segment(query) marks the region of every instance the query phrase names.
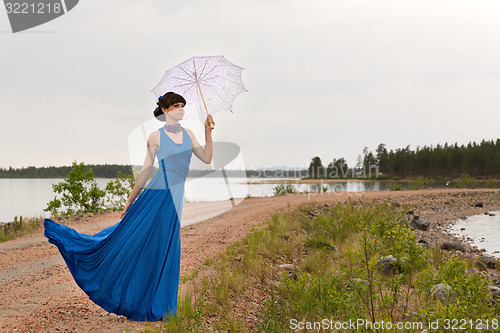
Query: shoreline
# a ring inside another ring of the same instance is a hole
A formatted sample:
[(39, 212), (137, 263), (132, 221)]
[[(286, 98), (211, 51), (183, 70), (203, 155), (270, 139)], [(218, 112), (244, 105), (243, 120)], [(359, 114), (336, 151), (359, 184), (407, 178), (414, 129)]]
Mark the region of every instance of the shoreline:
[[(469, 221), (472, 219), (478, 219), (483, 217), (487, 218), (491, 218), (496, 217), (497, 222), (500, 215), (500, 210), (496, 209), (497, 210), (489, 210), (479, 214), (463, 216), (456, 220), (450, 223), (445, 226), (443, 232), (447, 234), (449, 237), (454, 239), (465, 247), (470, 251), (474, 253), (480, 253), (500, 259), (500, 246), (494, 248), (490, 248), (486, 245), (481, 245), (482, 239), (473, 239), (472, 236), (465, 230), (461, 230), (465, 233), (456, 233), (459, 232), (455, 229), (453, 229), (455, 225), (463, 222), (470, 223), (474, 224), (480, 221)], [(499, 226), (494, 226), (494, 228), (500, 228), (500, 224)]]
[[(210, 258), (215, 258), (231, 244), (242, 239), (254, 230), (262, 227), (267, 219), (279, 212), (289, 212), (304, 205), (336, 204), (347, 200), (362, 201), (380, 200), (397, 205), (406, 205), (423, 219), (430, 221), (429, 231), (416, 230), (417, 238), (424, 241), (427, 248), (440, 247), (443, 242), (454, 240), (444, 233), (444, 228), (462, 216), (469, 216), (500, 209), (500, 190), (448, 190), (429, 190), (382, 192), (367, 192), (362, 195), (323, 193), (314, 195), (296, 194), (275, 197), (249, 198), (223, 213), (181, 228), (181, 276), (188, 276), (197, 270), (206, 274), (204, 262)], [(87, 295), (76, 285), (57, 249), (43, 237), (43, 229), (34, 234), (23, 236), (0, 244), (0, 290), (2, 297), (0, 304), (0, 330), (11, 331), (16, 329), (23, 331), (51, 332), (58, 330), (115, 332), (127, 329), (140, 330), (162, 326), (162, 322), (148, 323), (131, 321), (123, 317), (108, 313), (89, 300)], [(120, 212), (84, 214), (58, 220), (78, 231), (93, 234), (118, 221)], [(255, 313), (249, 320), (258, 320), (259, 304), (248, 303), (244, 306)], [(478, 260), (483, 254), (471, 248), (462, 254)], [(179, 284), (179, 297), (188, 290), (190, 282)], [(487, 273), (497, 278), (498, 272), (488, 268)], [(478, 201), (482, 201), (484, 207), (474, 207)], [(208, 212), (216, 207), (207, 207)]]

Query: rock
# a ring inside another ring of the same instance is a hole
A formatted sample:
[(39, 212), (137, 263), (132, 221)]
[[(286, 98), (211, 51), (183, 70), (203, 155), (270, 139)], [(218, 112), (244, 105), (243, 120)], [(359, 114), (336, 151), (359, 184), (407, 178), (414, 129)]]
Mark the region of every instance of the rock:
[(292, 264), (282, 264), (277, 266), (279, 269), (287, 271), (288, 273), (289, 278), (296, 280), (297, 278), (297, 274), (300, 270), (298, 267)]
[(473, 206), (475, 207), (479, 207), (480, 208), (484, 207), (483, 203), (482, 202), (478, 202)]
[(444, 284), (440, 283), (442, 284), (437, 284), (433, 286), (432, 286), (430, 291), (431, 295), (434, 299), (445, 300), (449, 299), (450, 293), (452, 289), (451, 286)]
[(457, 250), (462, 252), (465, 253), (466, 251), (465, 247), (460, 244), (451, 242), (445, 242), (441, 244), (441, 249), (446, 250)]
[(410, 224), (410, 227), (414, 229), (418, 229), (424, 231), (428, 231), (430, 226), (430, 222), (427, 221), (427, 220), (419, 218), (415, 218), (415, 215), (414, 217)]
[(478, 261), (475, 262), (475, 266), (481, 271), (486, 271), (487, 269), (486, 265), (482, 262), (478, 260)]
[(298, 267), (292, 264), (282, 264), (277, 266), (279, 269), (284, 270), (291, 272), (295, 272), (301, 270)]
[(492, 256), (483, 254), (480, 259), (487, 267), (492, 269), (496, 269), (498, 265), (498, 259)]
[(494, 213), (489, 212), (485, 212), (484, 215), (491, 216), (496, 216), (496, 214)]
[(397, 259), (392, 256), (393, 255), (389, 255), (385, 257), (381, 257), (378, 261), (379, 262), (381, 271), (386, 275), (393, 276), (396, 272), (396, 267)]
[(492, 285), (493, 286), (489, 286), (489, 289), (491, 293), (494, 298), (500, 298), (500, 288), (496, 286)]

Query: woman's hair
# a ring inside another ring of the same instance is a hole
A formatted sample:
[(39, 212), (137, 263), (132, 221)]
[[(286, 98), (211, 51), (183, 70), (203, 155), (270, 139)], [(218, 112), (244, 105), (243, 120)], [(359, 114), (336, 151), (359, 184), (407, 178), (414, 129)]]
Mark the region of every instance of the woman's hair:
[(156, 118), (157, 119), (161, 121), (165, 121), (165, 115), (162, 110), (162, 108), (168, 109), (170, 106), (176, 103), (180, 102), (184, 104), (185, 105), (186, 104), (186, 100), (180, 95), (173, 92), (168, 92), (161, 96), (161, 98), (157, 103), (158, 107), (155, 109), (153, 113)]

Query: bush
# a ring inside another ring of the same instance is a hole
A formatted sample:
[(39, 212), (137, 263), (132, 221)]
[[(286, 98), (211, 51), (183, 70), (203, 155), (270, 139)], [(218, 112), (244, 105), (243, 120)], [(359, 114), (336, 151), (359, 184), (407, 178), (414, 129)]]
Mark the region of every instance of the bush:
[(494, 180), (496, 179), (492, 177), (490, 178), (489, 178), (487, 182), (484, 185), (485, 188), (497, 188), (498, 186), (498, 184), (496, 180)]
[(479, 181), (476, 179), (472, 177), (467, 174), (463, 174), (462, 177), (461, 181), (455, 186), (458, 188), (477, 188), (479, 185)]
[(273, 190), (274, 196), (278, 196), (288, 194), (297, 193), (297, 189), (295, 185), (292, 181), (287, 181), (286, 183), (282, 184), (278, 184), (277, 186), (273, 187)]
[(134, 183), (133, 175), (124, 175), (119, 171), (116, 179), (108, 183), (105, 190), (101, 190), (98, 186), (96, 181), (93, 177), (92, 168), (85, 172), (86, 167), (83, 162), (78, 163), (74, 161), (72, 170), (62, 182), (52, 185), (53, 189), (56, 194), (62, 194), (61, 198), (54, 197), (54, 200), (50, 201), (44, 211), (51, 212), (53, 216), (62, 215), (72, 215), (78, 213), (92, 213), (113, 210), (122, 210), (126, 201), (128, 195)]
[(431, 178), (425, 178), (420, 176), (410, 182), (410, 189), (415, 190), (423, 189), (427, 187), (428, 186), (433, 185), (435, 181)]

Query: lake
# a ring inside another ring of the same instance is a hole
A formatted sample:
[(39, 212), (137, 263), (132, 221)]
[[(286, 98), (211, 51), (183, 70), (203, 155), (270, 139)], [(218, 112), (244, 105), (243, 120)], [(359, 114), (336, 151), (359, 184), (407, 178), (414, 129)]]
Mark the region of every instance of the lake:
[[(13, 220), (15, 216), (38, 217), (49, 217), (49, 213), (43, 211), (49, 201), (53, 200), (55, 196), (52, 190), (52, 185), (62, 181), (62, 178), (52, 178), (50, 179), (0, 179), (0, 222), (8, 222)], [(187, 178), (185, 189), (185, 201), (195, 202), (227, 200), (231, 197), (236, 198), (243, 198), (249, 195), (256, 197), (273, 196), (273, 188), (284, 178), (262, 178), (228, 177), (227, 183), (219, 170), (219, 177), (213, 177)], [(325, 183), (321, 185), (311, 184), (300, 184), (295, 187), (300, 191), (319, 192), (322, 186), (326, 187), (326, 191), (341, 193), (347, 192), (386, 191), (390, 182), (377, 181), (373, 182), (365, 182), (353, 180), (330, 183)], [(95, 178), (99, 186), (102, 190), (111, 179), (103, 178)], [(402, 190), (406, 189), (409, 183), (401, 182)], [(433, 188), (444, 187), (444, 184), (434, 184)], [(286, 180), (298, 181), (298, 178), (290, 178)], [(247, 181), (259, 183), (247, 184)], [(269, 180), (277, 182), (268, 184)]]
[(464, 220), (459, 220), (455, 223), (449, 226), (449, 232), (459, 237), (464, 236), (472, 238), (472, 244), (477, 246), (479, 249), (484, 248), (488, 251), (486, 252), (500, 259), (500, 211), (493, 211), (494, 216), (492, 216), (481, 214), (468, 217)]

